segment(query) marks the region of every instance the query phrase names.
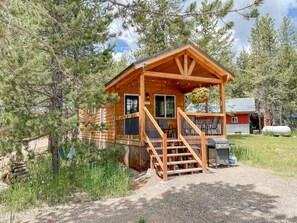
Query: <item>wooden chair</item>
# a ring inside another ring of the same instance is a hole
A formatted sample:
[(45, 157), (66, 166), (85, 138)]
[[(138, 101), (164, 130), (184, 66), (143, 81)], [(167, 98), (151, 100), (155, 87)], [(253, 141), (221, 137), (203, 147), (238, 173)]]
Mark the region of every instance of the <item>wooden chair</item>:
[(166, 119), (159, 119), (158, 122), (159, 120), (159, 125), (162, 130), (162, 131), (166, 131), (167, 133), (167, 137), (169, 137), (170, 133), (171, 130), (171, 137), (175, 137), (174, 135), (176, 132), (176, 128), (172, 127), (174, 126), (170, 124), (169, 126), (168, 124), (168, 120)]
[[(196, 135), (196, 133), (194, 129), (190, 126), (188, 122), (184, 120), (182, 123), (183, 127), (182, 126), (182, 131), (184, 135)], [(194, 124), (196, 123), (195, 118), (196, 120), (195, 116), (189, 116), (189, 118)]]
[(215, 116), (213, 119), (213, 120), (208, 126), (208, 133), (211, 134), (212, 134), (213, 131), (215, 134), (219, 134), (219, 130), (218, 126), (220, 118), (219, 116)]

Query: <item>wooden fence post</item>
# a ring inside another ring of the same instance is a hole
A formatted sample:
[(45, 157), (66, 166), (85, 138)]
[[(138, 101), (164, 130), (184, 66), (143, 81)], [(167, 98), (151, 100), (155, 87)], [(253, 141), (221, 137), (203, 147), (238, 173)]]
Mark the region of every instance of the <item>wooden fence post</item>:
[(168, 176), (167, 171), (167, 136), (164, 132), (162, 139), (163, 148), (162, 152), (163, 158), (163, 180), (166, 181), (167, 181)]
[(181, 129), (181, 118), (180, 111), (180, 107), (178, 107), (177, 110), (177, 133), (178, 139), (180, 139)]
[(202, 172), (205, 173), (206, 171), (206, 151), (207, 153), (206, 148), (206, 143), (205, 132), (201, 132), (201, 151), (202, 167)]

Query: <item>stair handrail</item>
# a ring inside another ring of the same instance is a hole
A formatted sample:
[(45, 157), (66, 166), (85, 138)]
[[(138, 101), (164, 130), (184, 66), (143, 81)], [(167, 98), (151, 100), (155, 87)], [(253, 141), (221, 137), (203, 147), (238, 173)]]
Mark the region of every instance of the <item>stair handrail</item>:
[(151, 141), (145, 132), (143, 133), (148, 144), (153, 153), (157, 160), (159, 164), (163, 171), (165, 170), (163, 170), (164, 166), (163, 168), (163, 163), (159, 156), (159, 155), (156, 151)]
[(145, 132), (143, 133), (146, 137), (148, 143), (161, 167), (163, 171), (163, 180), (166, 181), (167, 179), (167, 140), (167, 136), (162, 130), (149, 111), (146, 107), (143, 107), (143, 109), (145, 113), (153, 124), (156, 129), (160, 135), (162, 139), (162, 148), (163, 162), (162, 162), (151, 141)]
[[(178, 131), (178, 135), (179, 139), (181, 139), (185, 145), (202, 167), (202, 170), (204, 174), (206, 170), (206, 141), (205, 132), (201, 131), (192, 121), (180, 108), (179, 106), (177, 109), (177, 119)], [(180, 121), (181, 119), (181, 115), (190, 126), (197, 132), (201, 139), (201, 162), (200, 160), (191, 147), (187, 142), (185, 138), (182, 136), (181, 131), (181, 125)]]

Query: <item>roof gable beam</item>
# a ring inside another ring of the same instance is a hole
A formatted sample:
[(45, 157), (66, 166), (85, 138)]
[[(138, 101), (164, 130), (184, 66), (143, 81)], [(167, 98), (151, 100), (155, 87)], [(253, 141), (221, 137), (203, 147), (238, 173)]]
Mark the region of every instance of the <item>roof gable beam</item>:
[(188, 56), (186, 52), (184, 55), (184, 75), (188, 76)]
[(175, 60), (181, 75), (184, 75), (184, 71), (182, 66), (178, 57), (175, 57)]
[(205, 83), (217, 84), (222, 83), (222, 81), (221, 79), (211, 78), (191, 76), (187, 76), (178, 74), (169, 73), (159, 72), (150, 71), (146, 71), (145, 70), (144, 75), (149, 77), (170, 79), (181, 80), (191, 81)]
[(189, 77), (191, 75), (196, 64), (196, 61), (194, 60), (192, 60), (188, 73)]

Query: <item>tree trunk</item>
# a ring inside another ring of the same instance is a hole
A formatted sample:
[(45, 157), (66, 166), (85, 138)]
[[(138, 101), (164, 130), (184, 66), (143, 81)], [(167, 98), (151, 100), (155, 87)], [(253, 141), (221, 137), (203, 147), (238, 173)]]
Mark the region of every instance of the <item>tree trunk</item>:
[(263, 127), (267, 126), (268, 114), (268, 91), (267, 86), (267, 82), (265, 79), (264, 86), (264, 125)]
[(53, 176), (56, 177), (58, 175), (59, 171), (59, 163), (58, 146), (58, 138), (56, 135), (55, 137), (53, 133), (50, 133), (49, 138), (49, 146), (52, 156), (52, 166)]

